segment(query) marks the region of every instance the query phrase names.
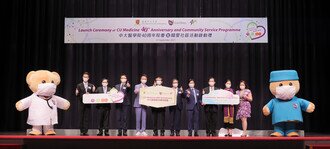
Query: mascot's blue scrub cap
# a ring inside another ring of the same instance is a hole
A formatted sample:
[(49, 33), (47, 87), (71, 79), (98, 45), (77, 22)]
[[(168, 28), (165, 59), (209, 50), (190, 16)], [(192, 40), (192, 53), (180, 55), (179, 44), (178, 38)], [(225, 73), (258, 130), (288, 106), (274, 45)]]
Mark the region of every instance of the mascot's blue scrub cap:
[(298, 74), (297, 71), (293, 70), (279, 70), (277, 71), (272, 71), (270, 74), (270, 78), (269, 82), (275, 82), (289, 80), (299, 80)]

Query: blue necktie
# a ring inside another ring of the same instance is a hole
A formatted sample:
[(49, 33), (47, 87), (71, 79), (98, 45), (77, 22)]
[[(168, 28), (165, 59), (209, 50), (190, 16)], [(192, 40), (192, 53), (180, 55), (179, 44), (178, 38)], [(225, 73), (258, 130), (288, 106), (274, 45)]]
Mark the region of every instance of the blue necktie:
[(193, 87), (192, 89), (195, 101), (195, 105), (197, 103), (197, 99), (195, 89)]

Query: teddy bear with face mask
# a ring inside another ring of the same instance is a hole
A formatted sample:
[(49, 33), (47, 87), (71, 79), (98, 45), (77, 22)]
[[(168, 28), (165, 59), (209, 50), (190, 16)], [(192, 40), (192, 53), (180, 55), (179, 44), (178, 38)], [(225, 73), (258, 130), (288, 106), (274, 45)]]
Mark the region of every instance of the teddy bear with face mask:
[(313, 103), (301, 98), (295, 96), (298, 92), (300, 88), (299, 78), (297, 71), (293, 70), (280, 70), (278, 71), (272, 71), (270, 74), (270, 83), (269, 88), (271, 92), (275, 97), (268, 102), (263, 108), (263, 114), (266, 116), (272, 114), (272, 123), (274, 126), (274, 131), (270, 136), (277, 137), (286, 136), (291, 137), (295, 137), (299, 136), (296, 129), (295, 124), (298, 122), (303, 122), (302, 111), (305, 111), (309, 113), (314, 112), (315, 106)]
[(19, 112), (29, 108), (27, 124), (32, 125), (32, 131), (29, 132), (30, 135), (41, 135), (43, 131), (45, 135), (54, 135), (56, 134), (54, 130), (53, 125), (58, 123), (57, 112), (57, 108), (61, 109), (66, 110), (70, 107), (70, 102), (65, 99), (55, 95), (57, 85), (60, 83), (60, 77), (58, 73), (45, 70), (40, 70), (34, 71), (29, 72), (26, 78), (26, 81), (33, 94), (21, 100), (16, 103), (16, 108)]

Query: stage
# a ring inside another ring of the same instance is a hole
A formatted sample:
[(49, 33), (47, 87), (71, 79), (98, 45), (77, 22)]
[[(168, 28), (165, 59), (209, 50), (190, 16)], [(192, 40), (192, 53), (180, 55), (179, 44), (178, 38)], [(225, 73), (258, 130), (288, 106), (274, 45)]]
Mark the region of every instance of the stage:
[[(2, 133), (0, 136), (0, 149), (5, 148), (22, 148), (26, 149), (35, 148), (43, 148), (47, 147), (47, 149), (58, 148), (94, 148), (92, 149), (101, 148), (119, 148), (123, 149), (130, 148), (183, 148), (191, 147), (198, 148), (243, 148), (292, 148), (290, 149), (299, 148), (328, 148), (330, 143), (330, 135), (323, 135), (313, 134), (302, 137), (280, 137), (278, 138), (266, 136), (251, 136), (254, 131), (250, 131), (250, 136), (248, 137), (207, 137), (202, 135), (198, 137), (178, 136), (156, 136), (158, 137), (150, 136), (121, 136), (123, 137), (113, 136), (115, 130), (110, 131), (110, 136), (96, 136), (92, 133), (88, 136), (79, 136), (74, 134), (68, 135), (61, 134), (64, 130), (58, 130), (58, 135), (52, 136), (30, 136), (25, 134), (25, 132), (17, 133)], [(71, 133), (78, 130), (66, 130), (67, 133)], [(132, 135), (133, 130), (132, 130), (127, 133)], [(186, 133), (183, 130), (181, 134)], [(152, 131), (148, 130), (148, 134)]]

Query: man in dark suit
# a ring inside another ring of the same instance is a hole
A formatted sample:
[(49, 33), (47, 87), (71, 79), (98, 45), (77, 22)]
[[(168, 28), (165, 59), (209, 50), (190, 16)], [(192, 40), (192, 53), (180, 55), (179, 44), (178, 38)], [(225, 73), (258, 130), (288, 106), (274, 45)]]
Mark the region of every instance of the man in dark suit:
[[(151, 107), (151, 109), (153, 117), (153, 136), (158, 136), (158, 116), (160, 119), (160, 136), (164, 136), (165, 130), (165, 108), (163, 107), (159, 108)], [(163, 82), (161, 77), (157, 76), (154, 82), (154, 86), (162, 86), (162, 82)]]
[[(111, 107), (111, 104), (97, 104), (96, 107), (98, 109), (99, 119), (99, 134), (98, 132), (97, 136), (102, 136), (102, 133), (104, 133), (104, 136), (109, 136), (109, 119)], [(108, 81), (105, 77), (103, 80), (102, 78), (102, 86), (98, 87), (95, 92), (98, 93), (102, 93), (106, 94), (110, 91), (110, 87), (108, 87)]]
[(131, 86), (127, 80), (127, 76), (124, 74), (123, 73), (120, 77), (120, 79), (121, 83), (114, 86), (120, 92), (124, 93), (124, 96), (123, 103), (119, 103), (115, 104), (116, 110), (117, 123), (118, 127), (118, 132), (117, 136), (127, 136), (127, 122), (129, 110), (131, 103), (129, 96), (129, 94), (128, 94), (131, 88)]
[(182, 97), (183, 99), (184, 97), (182, 86), (181, 88), (178, 88), (178, 81), (177, 79), (173, 79), (172, 82), (172, 87), (175, 91), (177, 95), (177, 104), (174, 106), (170, 106), (169, 109), (171, 122), (170, 120), (170, 136), (174, 136), (174, 132), (176, 136), (180, 136), (181, 114), (181, 112), (183, 105)]
[(198, 135), (199, 123), (199, 113), (201, 106), (201, 97), (200, 93), (198, 89), (195, 89), (195, 82), (192, 78), (188, 81), (189, 87), (185, 92), (185, 96), (187, 100), (186, 108), (188, 117), (188, 136), (192, 136), (192, 131), (194, 128), (194, 136), (200, 136)]
[(84, 72), (82, 77), (83, 81), (83, 82), (78, 84), (75, 91), (76, 96), (78, 99), (79, 110), (80, 116), (80, 129), (81, 135), (88, 135), (88, 126), (90, 113), (91, 105), (89, 104), (84, 104), (82, 100), (82, 98), (83, 94), (87, 94), (92, 93), (95, 91), (95, 87), (93, 84), (89, 83), (88, 82), (89, 78), (89, 74), (88, 72)]
[[(204, 105), (204, 109), (206, 120), (206, 135), (209, 136), (216, 136), (216, 127), (217, 119), (218, 105)], [(212, 77), (211, 76), (208, 80), (209, 87), (204, 88), (203, 90), (203, 94), (207, 94), (211, 92), (212, 91), (219, 89), (220, 88), (215, 87), (215, 79)]]

